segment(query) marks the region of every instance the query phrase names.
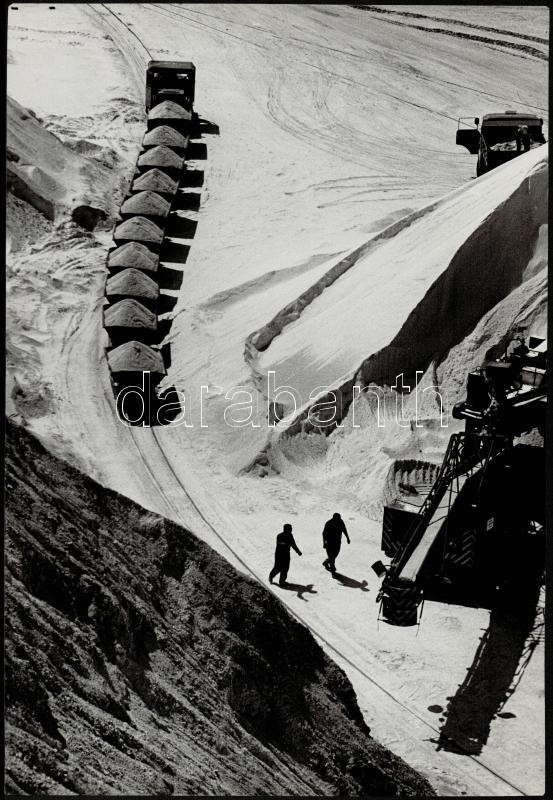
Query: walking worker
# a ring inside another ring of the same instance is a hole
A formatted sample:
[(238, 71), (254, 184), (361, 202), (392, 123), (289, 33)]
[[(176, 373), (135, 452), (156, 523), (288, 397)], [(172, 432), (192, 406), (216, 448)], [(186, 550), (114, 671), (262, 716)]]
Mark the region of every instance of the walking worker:
[(269, 576), (269, 582), (272, 584), (276, 575), (280, 574), (279, 585), (286, 586), (288, 572), (290, 564), (290, 549), (293, 548), (300, 557), (302, 554), (295, 542), (292, 532), (292, 527), (289, 523), (283, 525), (283, 530), (276, 536), (275, 562)]
[(531, 140), (529, 132), (527, 125), (520, 125), (517, 129), (516, 141), (517, 147), (517, 152), (520, 152), (522, 148), (524, 152), (530, 151), (530, 144)]
[(346, 537), (348, 544), (350, 544), (350, 539), (344, 522), (340, 514), (336, 512), (331, 519), (326, 522), (323, 531), (323, 545), (327, 553), (327, 559), (323, 562), (323, 566), (334, 575), (336, 571), (335, 561), (340, 551), (342, 534)]

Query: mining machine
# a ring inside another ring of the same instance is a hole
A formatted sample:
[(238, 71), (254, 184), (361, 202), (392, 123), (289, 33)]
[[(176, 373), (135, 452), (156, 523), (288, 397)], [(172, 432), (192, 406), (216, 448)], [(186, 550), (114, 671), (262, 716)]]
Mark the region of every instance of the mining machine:
[[(544, 437), (547, 393), (547, 345), (545, 339), (530, 336), (527, 343), (521, 330), (514, 332), (502, 356), (468, 374), (466, 399), (454, 406), (453, 417), (465, 421), (465, 430), (452, 435), (436, 479), (418, 507), (398, 500), (384, 507), (381, 550), (392, 560), (388, 567), (378, 560), (372, 567), (383, 580), (377, 599), (380, 604), (379, 617), (392, 624), (405, 626), (417, 624), (422, 613), (423, 601), (428, 589), (437, 585), (500, 586), (506, 554), (527, 533), (543, 534), (545, 497)], [(534, 432), (532, 444), (516, 439)]]

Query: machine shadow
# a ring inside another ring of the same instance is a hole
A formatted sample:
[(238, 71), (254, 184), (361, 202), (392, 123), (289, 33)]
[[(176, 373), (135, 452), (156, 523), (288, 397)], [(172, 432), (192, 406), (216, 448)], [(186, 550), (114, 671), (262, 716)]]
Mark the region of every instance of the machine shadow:
[(490, 610), (494, 607), (496, 600), (495, 588), (490, 585), (489, 581), (475, 579), (473, 573), (464, 575), (460, 570), (453, 582), (443, 580), (437, 577), (427, 582), (424, 587), (425, 601), (429, 601), (461, 606), (471, 608), (482, 608)]
[(198, 224), (197, 220), (193, 220), (174, 214), (170, 218), (167, 228), (167, 236), (171, 237), (189, 239), (194, 238)]
[(207, 160), (207, 145), (202, 142), (190, 142), (187, 147), (186, 156), (187, 160)]
[(183, 172), (180, 179), (179, 186), (181, 188), (197, 188), (203, 186), (204, 180), (204, 170), (190, 169), (186, 168)]
[(170, 368), (172, 363), (171, 350), (171, 343), (166, 343), (160, 347), (160, 351), (166, 370)]
[(158, 340), (160, 344), (166, 337), (170, 331), (172, 323), (172, 320), (168, 319), (164, 319), (162, 320), (158, 320), (157, 333), (158, 331)]
[(200, 193), (192, 192), (187, 192), (179, 190), (173, 203), (172, 210), (177, 211), (198, 211), (200, 207), (201, 195)]
[(199, 116), (197, 123), (197, 128), (200, 134), (200, 136), (204, 134), (207, 135), (220, 135), (220, 129), (218, 125), (207, 120)]
[(183, 281), (183, 272), (180, 270), (167, 267), (163, 265), (159, 269), (157, 275), (160, 289), (175, 290), (179, 290)]
[[(180, 243), (168, 240), (165, 240), (160, 251), (160, 260), (163, 261), (181, 264), (186, 263), (190, 250), (190, 245)], [(165, 287), (168, 288), (175, 288), (173, 287)]]
[[(544, 543), (542, 535), (528, 535), (523, 538), (511, 561), (509, 575), (498, 591), (491, 609), (489, 625), (481, 640), (465, 679), (449, 702), (444, 715), (446, 719), (437, 742), (437, 749), (462, 754), (479, 755), (489, 738), (491, 724), (515, 689), (543, 633), (543, 621), (539, 618), (538, 603), (543, 576), (544, 554)], [(500, 716), (507, 718), (512, 715), (507, 712)]]
[(172, 312), (174, 309), (178, 301), (178, 298), (174, 296), (166, 294), (160, 294), (158, 301), (158, 314), (161, 315)]

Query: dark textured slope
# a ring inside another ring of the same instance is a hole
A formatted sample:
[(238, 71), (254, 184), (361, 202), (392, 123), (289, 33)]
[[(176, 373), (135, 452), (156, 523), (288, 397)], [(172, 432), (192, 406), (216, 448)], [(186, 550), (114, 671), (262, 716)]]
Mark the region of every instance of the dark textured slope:
[(9, 425), (7, 433), (6, 641), (7, 787), (8, 793), (213, 794), (350, 794), (433, 795), (428, 783), (369, 736), (351, 686), (343, 672), (329, 660), (305, 628), (293, 620), (273, 594), (236, 572), (224, 559), (185, 530), (102, 487), (46, 452), (26, 430)]

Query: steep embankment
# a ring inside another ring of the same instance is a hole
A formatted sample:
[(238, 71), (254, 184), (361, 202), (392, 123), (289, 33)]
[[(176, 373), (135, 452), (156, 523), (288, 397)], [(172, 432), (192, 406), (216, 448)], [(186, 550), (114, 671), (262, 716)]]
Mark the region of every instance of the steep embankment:
[(66, 134), (61, 138), (51, 132), (52, 123), (40, 120), (34, 113), (8, 98), (7, 139), (8, 180), (6, 281), (10, 300), (7, 312), (7, 335), (8, 411), (21, 421), (42, 418), (55, 409), (58, 398), (54, 385), (59, 377), (59, 349), (72, 337), (86, 312), (100, 314), (104, 267), (101, 247), (106, 246), (119, 201), (126, 188), (131, 158), (135, 158), (140, 142), (114, 135), (106, 142), (106, 125), (117, 110), (112, 108), (98, 119), (95, 129), (91, 121), (78, 139)]
[(322, 292), (319, 286), (312, 287), (309, 306), (304, 301), (295, 318), (284, 308), (280, 326), (275, 319), (251, 341), (263, 350), (254, 366), (261, 375), (274, 369), (279, 385), (293, 385), (305, 400), (316, 387), (338, 385), (348, 372), (365, 384), (371, 381), (392, 385), (398, 372), (406, 375), (406, 384), (416, 369), (425, 369), (432, 359), (439, 360), (473, 328), (480, 318), (522, 281), (522, 275), (532, 255), (541, 225), (547, 223), (547, 148), (540, 148), (456, 191), (423, 210), (405, 218), (342, 262), (348, 268)]
[(109, 166), (69, 148), (55, 135), (43, 127), (42, 122), (31, 110), (25, 109), (11, 97), (7, 100), (7, 170), (8, 188), (19, 198), (26, 201), (52, 221), (69, 217), (88, 230), (93, 230), (98, 221), (114, 212), (113, 198), (103, 193), (106, 185), (114, 182)]
[[(392, 237), (382, 233), (351, 257), (344, 274), (321, 293), (316, 290), (291, 323), (286, 311), (259, 333), (274, 342), (251, 361), (257, 370), (264, 363), (277, 369), (277, 385), (293, 383), (297, 376), (307, 396), (319, 374), (329, 378), (343, 354), (342, 369), (368, 349), (356, 368), (335, 383), (336, 401), (331, 393), (319, 395), (318, 403), (327, 403), (326, 415), (336, 412), (333, 425), (316, 425), (313, 402), (307, 402), (296, 414), (276, 427), (249, 469), (262, 474), (271, 469), (289, 477), (321, 468), (334, 485), (354, 498), (355, 505), (374, 519), (380, 519), (383, 503), (399, 480), (412, 492), (416, 487), (419, 468), (429, 472), (441, 461), (448, 438), (461, 425), (450, 417), (453, 404), (464, 397), (467, 372), (502, 354), (511, 329), (518, 324), (534, 335), (547, 335), (547, 196), (548, 160), (543, 147), (451, 194), (427, 209), (391, 226)], [(389, 390), (401, 373), (404, 385), (418, 388), (402, 398), (403, 421), (398, 422), (397, 395)], [(380, 284), (387, 286), (389, 298), (383, 305)], [(256, 338), (249, 340), (249, 355), (254, 354)], [(397, 257), (405, 267), (401, 273), (396, 269)], [(287, 348), (298, 347), (297, 359)], [(374, 346), (390, 337), (383, 347)], [(355, 396), (354, 385), (362, 390)]]
[[(353, 387), (390, 387), (401, 373), (405, 385), (414, 387), (416, 370), (423, 376), (418, 399), (406, 399), (406, 419), (425, 418), (431, 425), (440, 415), (436, 392), (447, 398), (443, 421), (446, 427), (451, 423), (447, 412), (463, 392), (466, 372), (480, 364), (487, 351), (500, 348), (514, 323), (542, 327), (546, 298), (547, 182), (549, 162), (542, 147), (443, 199), (422, 213), (407, 218), (402, 226), (393, 225), (393, 237), (380, 237), (326, 290), (291, 324), (285, 327), (259, 359), (256, 368), (277, 369), (278, 384), (300, 385), (305, 396), (325, 379), (336, 388), (337, 400), (330, 393), (318, 399), (337, 406), (333, 425), (316, 426), (310, 401), (295, 416), (278, 426), (268, 449), (270, 462), (281, 471), (285, 465), (274, 446), (283, 437), (315, 430), (331, 434), (336, 423), (355, 413), (355, 423), (375, 431), (375, 398), (361, 393), (353, 411)], [(401, 451), (405, 446), (420, 454), (420, 440), (399, 431), (395, 416), (395, 398), (388, 397), (390, 432), (379, 431), (372, 452), (383, 446)], [(381, 283), (388, 287), (389, 299), (383, 307)], [(288, 455), (299, 448), (286, 442), (281, 446)], [(341, 370), (346, 371), (341, 380), (331, 379)], [(266, 451), (257, 459), (266, 462)]]
[(227, 562), (187, 531), (104, 488), (47, 453), (30, 434), (9, 424), (7, 443), (7, 599), (6, 696), (8, 716), (7, 788), (16, 793), (265, 794), (350, 794), (409, 795), (432, 794), (429, 785), (399, 759), (372, 740), (362, 718), (351, 685), (303, 627), (291, 619), (275, 596), (235, 571)]

